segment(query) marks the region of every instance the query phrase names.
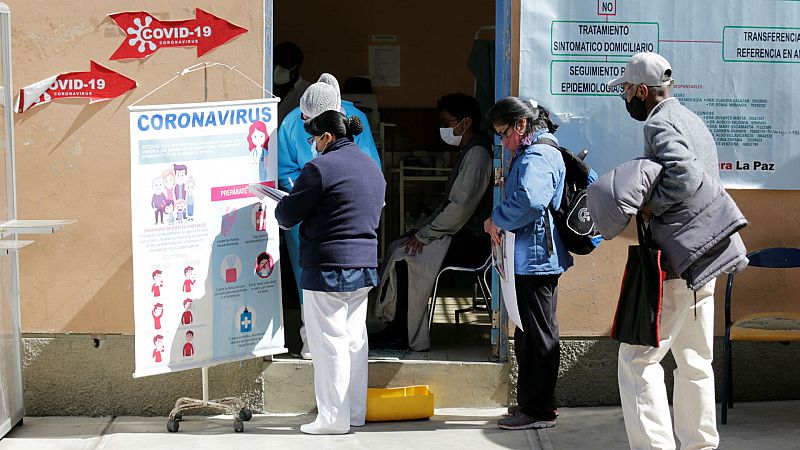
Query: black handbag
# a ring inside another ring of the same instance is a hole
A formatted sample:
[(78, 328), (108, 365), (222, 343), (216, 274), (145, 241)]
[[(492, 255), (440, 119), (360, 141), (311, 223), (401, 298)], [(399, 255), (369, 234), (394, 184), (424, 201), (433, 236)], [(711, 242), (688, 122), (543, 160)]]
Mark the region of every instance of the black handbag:
[(639, 244), (629, 246), (628, 255), (620, 291), (620, 295), (610, 336), (621, 343), (659, 347), (659, 325), (662, 305), (663, 283), (666, 278), (666, 272), (661, 266), (661, 252), (653, 243), (649, 228), (645, 226), (642, 216), (638, 214), (636, 219)]

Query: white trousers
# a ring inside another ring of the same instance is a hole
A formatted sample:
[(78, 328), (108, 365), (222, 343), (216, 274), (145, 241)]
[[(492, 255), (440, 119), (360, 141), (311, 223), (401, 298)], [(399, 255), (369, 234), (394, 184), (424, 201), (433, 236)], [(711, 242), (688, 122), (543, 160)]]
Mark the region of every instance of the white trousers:
[(301, 337), (302, 347), (301, 351), (307, 349), (308, 345), (308, 341), (307, 336), (305, 325), (305, 315), (303, 303), (300, 304), (301, 319), (301, 323), (299, 331), (300, 337)]
[(680, 441), (682, 450), (715, 449), (719, 443), (716, 421), (714, 373), (712, 368), (713, 350), (714, 294), (715, 279), (697, 291), (697, 303), (695, 307), (693, 291), (688, 288), (684, 280), (666, 280), (663, 286), (662, 309), (660, 325), (660, 344), (659, 348), (624, 344), (620, 345), (618, 363), (618, 381), (626, 431), (631, 449), (676, 449), (674, 439), (663, 369), (660, 363), (668, 351), (672, 351), (677, 367), (674, 373), (673, 403), (675, 419), (675, 433)]
[(318, 428), (330, 432), (346, 432), (351, 425), (362, 426), (365, 420), (368, 377), (368, 348), (366, 322), (367, 304), (367, 295), (371, 287), (365, 287), (352, 292), (326, 292), (303, 290), (304, 300), (304, 318), (314, 370), (314, 384), (318, 413), (315, 423)]

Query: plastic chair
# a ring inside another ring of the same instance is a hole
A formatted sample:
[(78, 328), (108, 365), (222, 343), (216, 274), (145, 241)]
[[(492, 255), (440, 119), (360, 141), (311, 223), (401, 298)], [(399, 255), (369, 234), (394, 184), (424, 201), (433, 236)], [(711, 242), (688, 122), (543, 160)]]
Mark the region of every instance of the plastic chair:
[[(726, 326), (723, 344), (723, 378), (721, 416), (721, 424), (727, 424), (727, 408), (733, 408), (732, 349), (732, 340), (747, 341), (780, 342), (800, 341), (800, 314), (788, 312), (766, 312), (750, 314), (735, 321), (731, 320), (731, 296), (733, 288), (734, 274), (728, 274), (725, 298), (725, 320)], [(748, 254), (749, 266), (765, 268), (783, 269), (800, 267), (800, 249), (794, 248), (767, 248)]]
[(481, 297), (483, 301), (483, 306), (487, 312), (491, 311), (491, 292), (486, 277), (492, 263), (491, 254), (480, 267), (466, 267), (450, 266), (442, 268), (437, 275), (433, 291), (430, 302), (429, 313), (429, 331), (432, 324), (436, 304), (438, 287), (441, 276), (448, 271), (471, 273), (475, 276), (476, 282), (473, 287), (473, 305), (469, 308), (460, 309), (456, 310), (455, 319), (456, 326), (460, 324), (460, 314), (471, 311), (484, 310), (476, 304), (478, 300), (477, 292), (480, 287)]

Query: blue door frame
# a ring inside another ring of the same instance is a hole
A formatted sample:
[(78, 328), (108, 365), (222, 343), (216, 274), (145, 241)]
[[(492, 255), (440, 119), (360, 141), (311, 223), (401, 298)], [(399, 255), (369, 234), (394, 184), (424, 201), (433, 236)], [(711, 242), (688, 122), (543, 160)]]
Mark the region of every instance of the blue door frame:
[[(512, 28), (512, 0), (496, 0), (495, 57), (495, 101), (512, 94), (511, 80)], [(492, 269), (492, 328), (491, 332), (492, 358), (498, 361), (505, 361), (508, 357), (508, 318), (506, 310), (500, 296), (499, 280), (497, 272)], [(502, 162), (506, 160), (502, 146), (499, 139), (495, 138), (494, 153), (495, 157), (493, 162), (496, 180), (503, 180), (507, 170)], [(494, 191), (494, 204), (499, 203), (501, 196), (501, 185), (495, 182)]]
[(270, 93), (272, 88), (273, 66), (273, 0), (264, 0), (264, 57), (263, 80), (263, 85)]
[[(511, 95), (511, 87), (512, 15), (512, 0), (496, 0), (496, 9), (495, 40), (496, 44), (495, 57), (495, 100)], [(499, 281), (497, 273), (493, 269), (492, 274), (492, 327), (491, 331), (492, 359), (505, 362), (508, 358), (508, 318), (506, 310), (500, 296)], [(264, 0), (264, 69), (263, 80), (264, 86), (270, 89), (272, 85), (273, 62), (272, 58), (273, 38), (273, 0)], [(500, 144), (499, 140), (495, 139), (493, 164), (496, 174), (498, 170), (504, 177), (506, 169), (502, 164), (505, 159), (504, 150)], [(500, 200), (501, 188), (497, 183), (494, 187), (494, 204)]]

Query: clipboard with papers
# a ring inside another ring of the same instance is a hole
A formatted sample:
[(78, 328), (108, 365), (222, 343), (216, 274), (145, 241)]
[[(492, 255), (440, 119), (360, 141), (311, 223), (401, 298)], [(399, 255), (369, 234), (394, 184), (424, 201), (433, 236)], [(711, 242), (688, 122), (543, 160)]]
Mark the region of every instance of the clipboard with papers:
[(262, 184), (257, 183), (253, 183), (248, 185), (248, 190), (256, 196), (261, 200), (268, 198), (277, 202), (279, 202), (287, 193)]
[(503, 300), (510, 320), (523, 331), (519, 309), (517, 302), (515, 286), (514, 261), (515, 233), (507, 231), (502, 231), (501, 241), (500, 245), (492, 245), (493, 264), (500, 278), (500, 286)]
[(505, 236), (501, 240), (501, 244), (499, 245), (492, 243), (492, 254), (493, 264), (498, 274), (502, 280), (506, 280), (506, 267)]

